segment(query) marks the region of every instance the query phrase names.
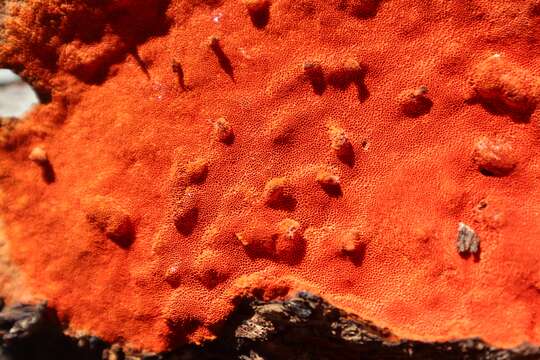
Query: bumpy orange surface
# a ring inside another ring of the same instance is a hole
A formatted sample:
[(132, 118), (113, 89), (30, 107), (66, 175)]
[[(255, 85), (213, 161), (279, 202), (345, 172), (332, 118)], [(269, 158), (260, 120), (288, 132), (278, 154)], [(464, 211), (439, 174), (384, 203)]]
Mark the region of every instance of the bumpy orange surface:
[[(233, 307), (235, 296), (250, 293), (270, 298), (303, 288), (322, 295), (335, 304), (391, 329), (400, 336), (430, 341), (477, 336), (502, 347), (527, 341), (540, 344), (540, 142), (538, 101), (540, 96), (540, 2), (533, 0), (387, 0), (157, 1), (90, 1), (30, 0), (26, 2), (8, 2), (2, 46), (2, 62), (22, 72), (50, 102), (37, 108), (10, 132), (2, 134), (1, 168), (2, 212), (14, 260), (26, 274), (35, 293), (51, 302), (72, 328), (147, 349), (162, 350), (185, 341), (201, 341), (212, 337)], [(456, 247), (459, 223), (467, 224), (480, 238), (480, 253), (459, 255)]]

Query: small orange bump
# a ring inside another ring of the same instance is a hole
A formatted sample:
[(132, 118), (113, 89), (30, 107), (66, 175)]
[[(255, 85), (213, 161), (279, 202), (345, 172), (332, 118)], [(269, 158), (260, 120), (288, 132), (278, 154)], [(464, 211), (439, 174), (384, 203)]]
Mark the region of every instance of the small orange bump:
[(208, 172), (208, 161), (205, 159), (198, 159), (187, 164), (185, 168), (185, 173), (187, 178), (188, 184), (199, 184), (203, 183), (206, 179)]
[(254, 257), (261, 257), (290, 263), (299, 261), (303, 256), (305, 249), (305, 244), (300, 223), (292, 219), (287, 218), (274, 225), (266, 223), (260, 224), (253, 228), (249, 228), (244, 231), (237, 233), (236, 236), (248, 254)]
[(423, 227), (414, 227), (411, 232), (412, 238), (417, 241), (421, 243), (427, 243), (431, 241), (434, 235), (432, 230), (431, 229), (427, 229)]
[(205, 287), (209, 288), (213, 288), (227, 279), (230, 274), (229, 266), (223, 257), (215, 250), (206, 249), (195, 259), (195, 270), (198, 278)]
[(225, 117), (221, 117), (216, 120), (213, 125), (213, 129), (215, 137), (217, 140), (226, 144), (231, 144), (234, 140), (234, 135), (232, 127)]
[(329, 126), (329, 134), (331, 143), (330, 146), (335, 152), (339, 154), (345, 152), (350, 146), (350, 142), (348, 137), (343, 129), (335, 126)]
[(472, 155), (472, 161), (477, 165), (479, 169), (484, 175), (501, 176), (509, 175), (515, 168), (517, 164), (514, 153), (514, 149), (510, 143), (499, 138), (494, 140), (492, 140), (485, 136), (480, 138), (476, 141)]
[(55, 181), (56, 175), (48, 156), (46, 151), (42, 146), (37, 146), (32, 149), (28, 157), (28, 159), (32, 161), (36, 164), (41, 168), (42, 176), (45, 182), (49, 184)]
[(225, 73), (234, 81), (234, 70), (231, 62), (229, 58), (224, 51), (219, 37), (217, 35), (213, 35), (208, 38), (208, 45), (210, 49), (216, 57), (220, 66)]
[(194, 192), (187, 188), (182, 197), (173, 205), (172, 216), (174, 224), (176, 228), (181, 234), (186, 235), (190, 235), (193, 231), (197, 223), (199, 214), (199, 210), (196, 198)]
[(218, 48), (221, 48), (220, 41), (220, 37), (217, 35), (211, 35), (210, 37), (209, 35), (207, 42), (209, 47), (214, 51)]
[(119, 205), (116, 201), (109, 197), (101, 196), (96, 196), (89, 201), (86, 217), (88, 222), (94, 226), (107, 236), (110, 239), (121, 247), (126, 248), (130, 246), (134, 239), (134, 225), (128, 212)]
[(350, 14), (356, 17), (361, 18), (366, 18), (373, 17), (376, 13), (379, 6), (380, 0), (352, 0), (343, 2), (347, 6), (348, 4), (348, 10)]
[(351, 229), (344, 232), (340, 240), (341, 246), (341, 251), (346, 254), (352, 254), (356, 252), (366, 245), (366, 242), (361, 233), (358, 229)]
[(330, 146), (334, 151), (339, 159), (343, 162), (351, 166), (355, 165), (354, 164), (354, 151), (351, 143), (344, 129), (334, 126), (329, 126), (329, 130)]
[(183, 68), (181, 64), (178, 60), (174, 59), (173, 58), (172, 65), (172, 70), (177, 76), (179, 85), (181, 89), (181, 90), (185, 91), (187, 89), (185, 83), (185, 77)]
[(268, 23), (269, 19), (269, 12), (271, 4), (269, 0), (242, 0), (242, 1), (246, 8), (249, 14), (253, 24), (254, 25), (259, 28), (263, 28)]
[(18, 118), (14, 117), (0, 117), (0, 146), (7, 149), (11, 148), (15, 148), (18, 142), (13, 139), (12, 135), (18, 124), (20, 123)]
[(39, 146), (37, 146), (32, 149), (28, 157), (28, 159), (36, 163), (42, 165), (40, 164), (48, 163), (49, 161), (47, 153), (43, 147)]
[(358, 83), (362, 81), (366, 72), (366, 70), (362, 64), (358, 60), (354, 58), (346, 58), (341, 65), (329, 73), (328, 78), (329, 83), (333, 86), (338, 88), (343, 89), (347, 88), (351, 83)]
[(261, 294), (257, 297), (264, 301), (270, 301), (276, 299), (280, 297), (282, 298), (288, 295), (291, 290), (291, 286), (288, 284), (276, 282), (277, 283), (270, 283), (265, 285), (264, 289), (259, 289)]
[(166, 270), (164, 275), (164, 279), (171, 287), (175, 288), (179, 286), (181, 281), (181, 273), (180, 266), (177, 264), (172, 264)]
[(252, 229), (250, 229), (234, 234), (238, 240), (249, 254), (258, 257), (269, 257), (273, 255), (275, 251), (274, 242), (271, 234), (268, 230), (263, 227)]
[(170, 173), (170, 179), (171, 183), (170, 185), (175, 193), (182, 194), (189, 185), (199, 185), (205, 182), (209, 169), (209, 161), (203, 158), (199, 158), (184, 164), (184, 161), (177, 161), (172, 165)]
[(343, 71), (350, 73), (357, 74), (362, 72), (363, 71), (363, 67), (362, 66), (358, 60), (354, 58), (347, 58), (343, 63)]
[(317, 61), (304, 61), (303, 66), (304, 73), (310, 80), (314, 77), (323, 77), (323, 69), (321, 63)]
[(255, 15), (259, 14), (264, 11), (268, 11), (267, 10), (270, 5), (270, 1), (268, 0), (242, 0), (243, 3), (248, 11), (250, 15)]
[(423, 85), (419, 87), (414, 89), (408, 89), (401, 92), (397, 97), (397, 101), (402, 112), (406, 115), (410, 117), (417, 117), (425, 114), (429, 112), (433, 104), (431, 100), (427, 97), (428, 92), (428, 88)]
[(326, 171), (322, 171), (318, 173), (317, 178), (317, 182), (322, 185), (329, 186), (339, 186), (340, 184), (340, 180), (339, 176), (338, 176)]
[(365, 72), (365, 68), (357, 59), (349, 57), (344, 60), (341, 66), (341, 68), (337, 70), (337, 74), (339, 74), (343, 79), (345, 81), (353, 82), (363, 77), (363, 75)]
[(329, 193), (328, 194), (337, 196), (341, 195), (341, 185), (339, 176), (336, 175), (327, 171), (320, 171), (317, 175), (316, 180), (325, 192)]
[(262, 197), (265, 204), (270, 207), (275, 208), (290, 210), (294, 209), (296, 205), (295, 200), (292, 195), (292, 189), (287, 179), (283, 177), (278, 178), (273, 178), (267, 182), (263, 191)]
[(326, 82), (324, 72), (321, 64), (317, 61), (307, 61), (303, 63), (303, 69), (305, 77), (310, 81), (312, 87), (314, 92), (318, 95), (322, 95), (326, 89)]
[(364, 236), (360, 230), (356, 229), (350, 229), (343, 232), (339, 240), (340, 250), (341, 254), (346, 256), (355, 263), (361, 263), (365, 254), (366, 248), (370, 240)]
[(279, 258), (285, 260), (291, 260), (301, 252), (303, 241), (300, 223), (295, 220), (287, 218), (281, 221), (277, 225), (277, 230), (274, 234), (273, 237), (275, 249), (275, 255)]
[(518, 115), (527, 117), (534, 111), (540, 100), (540, 77), (534, 75), (530, 72), (510, 62), (498, 53), (491, 56), (482, 62), (474, 69), (472, 74), (468, 81), (477, 98), (485, 104), (489, 110), (499, 113), (503, 113), (514, 112)]
[(167, 246), (169, 242), (168, 241), (168, 237), (164, 235), (165, 231), (163, 230), (165, 227), (163, 229), (159, 230), (155, 233), (154, 233), (151, 244), (151, 252), (152, 256), (154, 256), (159, 257), (168, 252)]

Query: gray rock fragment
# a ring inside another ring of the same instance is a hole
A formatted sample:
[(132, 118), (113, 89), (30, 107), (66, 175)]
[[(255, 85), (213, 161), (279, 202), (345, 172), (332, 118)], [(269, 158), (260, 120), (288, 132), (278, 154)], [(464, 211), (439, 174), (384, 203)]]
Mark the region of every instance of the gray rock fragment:
[(474, 230), (470, 227), (464, 223), (460, 222), (458, 226), (457, 249), (460, 254), (478, 254), (480, 247), (480, 239)]

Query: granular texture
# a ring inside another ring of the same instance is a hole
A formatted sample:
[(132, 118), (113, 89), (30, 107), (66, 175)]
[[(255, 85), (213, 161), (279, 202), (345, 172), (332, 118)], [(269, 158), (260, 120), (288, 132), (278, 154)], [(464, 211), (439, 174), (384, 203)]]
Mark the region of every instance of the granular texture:
[[(124, 343), (128, 347), (159, 351), (187, 342), (201, 342), (215, 337), (240, 296), (252, 294), (265, 300), (286, 297), (292, 290), (305, 289), (402, 337), (426, 341), (479, 337), (496, 346), (509, 347), (525, 342), (540, 343), (540, 222), (540, 152), (539, 131), (540, 21), (536, 1), (530, 0), (381, 0), (279, 0), (259, 1), (209, 0), (31, 0), (2, 2), (0, 62), (16, 70), (38, 90), (43, 103), (22, 120), (0, 121), (0, 164), (1, 208), (12, 259), (26, 276), (33, 293), (49, 302), (73, 330)], [(460, 222), (472, 228), (482, 243), (473, 256), (460, 256), (455, 246)], [(44, 177), (43, 163), (54, 176)]]

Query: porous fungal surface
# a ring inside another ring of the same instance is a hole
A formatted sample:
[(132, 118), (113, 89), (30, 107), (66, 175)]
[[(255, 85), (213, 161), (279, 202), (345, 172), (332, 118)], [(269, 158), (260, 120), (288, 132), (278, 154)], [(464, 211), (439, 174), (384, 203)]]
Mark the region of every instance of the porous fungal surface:
[[(135, 348), (156, 351), (213, 338), (234, 307), (236, 297), (249, 294), (271, 300), (304, 289), (324, 297), (334, 305), (391, 329), (397, 336), (426, 341), (479, 337), (496, 346), (509, 347), (525, 342), (540, 343), (540, 116), (540, 20), (537, 0), (380, 0), (271, 0), (265, 1), (163, 0), (2, 1), (0, 56), (2, 65), (14, 69), (33, 85), (44, 102), (21, 121), (5, 119), (0, 127), (0, 159), (1, 213), (13, 261), (25, 276), (36, 298), (48, 300), (74, 332), (88, 333)], [(460, 222), (473, 229), (482, 246), (472, 257), (461, 256), (456, 246)]]

